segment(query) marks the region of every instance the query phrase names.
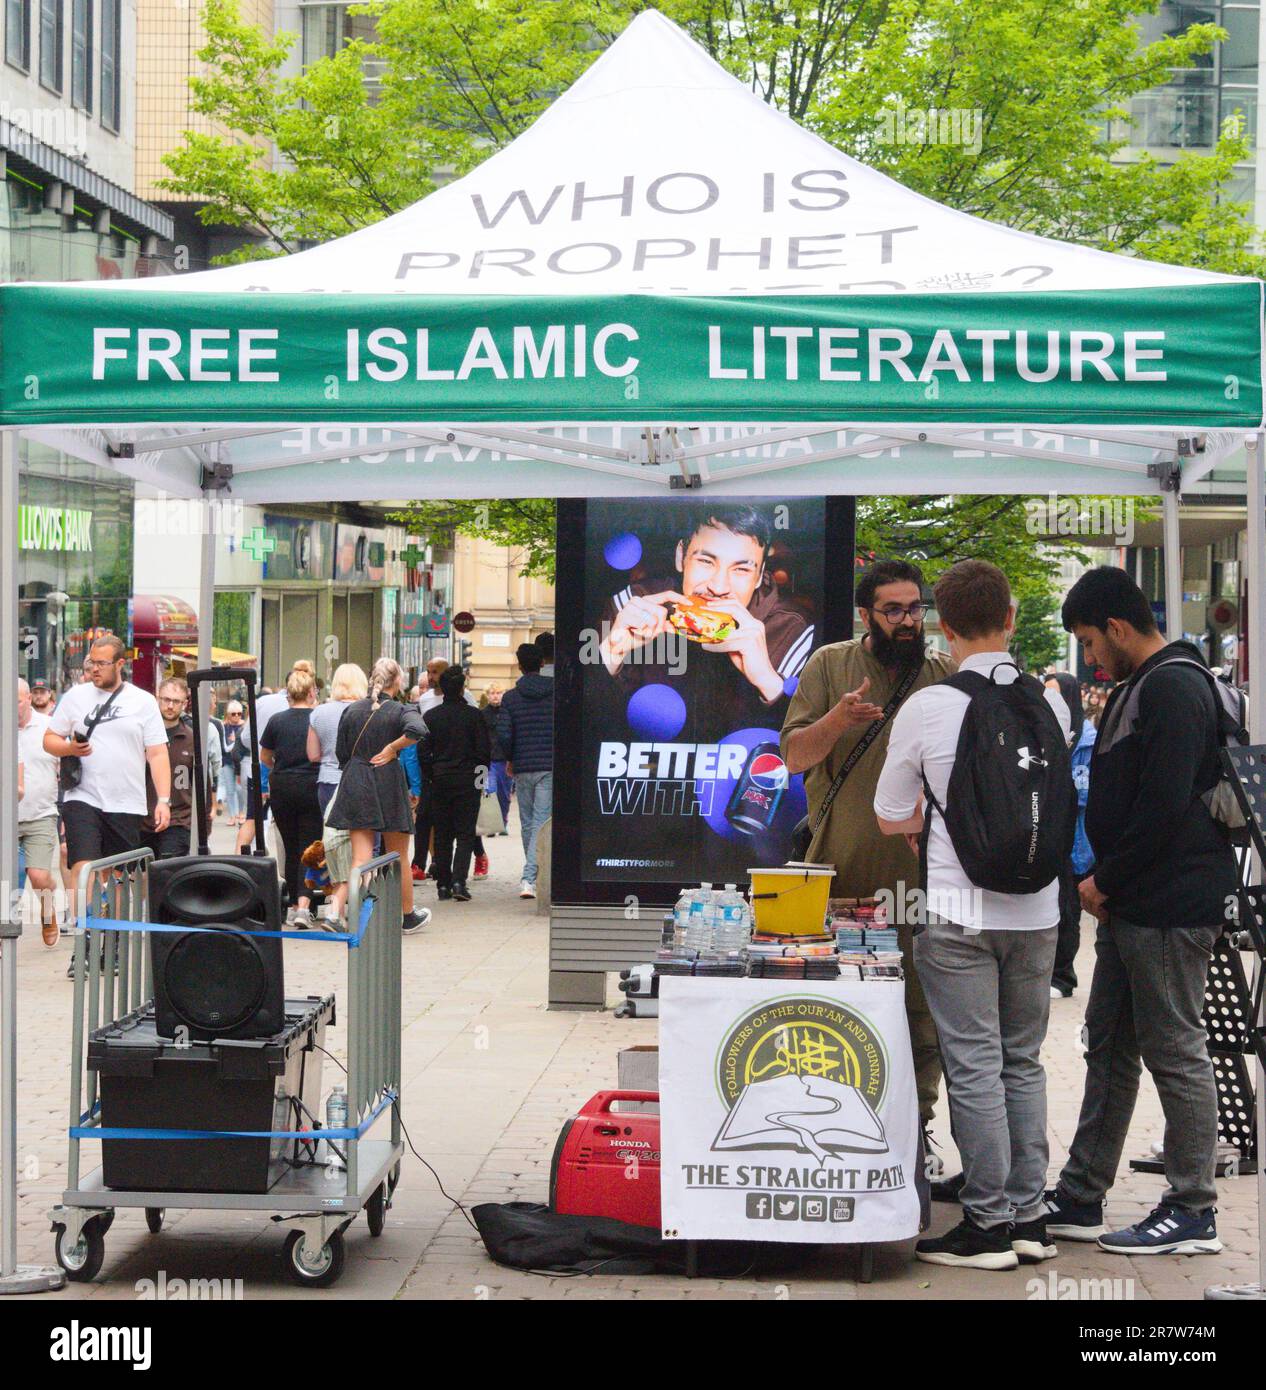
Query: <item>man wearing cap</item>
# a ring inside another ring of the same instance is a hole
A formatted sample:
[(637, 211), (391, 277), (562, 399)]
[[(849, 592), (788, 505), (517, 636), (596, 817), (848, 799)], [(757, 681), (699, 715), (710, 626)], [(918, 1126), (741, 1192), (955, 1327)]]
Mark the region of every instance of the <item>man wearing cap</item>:
[(54, 693), (47, 681), (42, 678), (36, 678), (30, 682), (29, 688), (31, 708), (37, 713), (44, 715), (50, 715), (56, 702)]

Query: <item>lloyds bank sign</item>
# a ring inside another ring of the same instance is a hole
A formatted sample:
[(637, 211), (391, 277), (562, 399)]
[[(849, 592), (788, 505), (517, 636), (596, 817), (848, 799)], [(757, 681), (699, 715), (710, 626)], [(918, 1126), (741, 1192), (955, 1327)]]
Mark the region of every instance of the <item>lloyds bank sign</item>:
[(19, 550), (71, 552), (92, 552), (92, 511), (37, 505), (21, 505), (19, 509)]

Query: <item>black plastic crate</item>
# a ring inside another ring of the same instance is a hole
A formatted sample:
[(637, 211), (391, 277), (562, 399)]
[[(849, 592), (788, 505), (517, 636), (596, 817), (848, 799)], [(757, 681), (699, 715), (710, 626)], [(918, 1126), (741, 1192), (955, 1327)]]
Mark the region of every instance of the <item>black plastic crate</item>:
[[(99, 1075), (100, 1122), (104, 1128), (275, 1131), (292, 1131), (309, 1126), (297, 1101), (315, 1118), (320, 1103), (324, 1034), (334, 1020), (334, 995), (285, 1001), (286, 1028), (266, 1039), (179, 1044), (158, 1039), (152, 1002), (90, 1035), (87, 1067)], [(227, 1139), (102, 1139), (103, 1181), (108, 1188), (123, 1191), (183, 1191), (217, 1193), (264, 1193), (287, 1172), (305, 1144), (278, 1138), (231, 1138)]]

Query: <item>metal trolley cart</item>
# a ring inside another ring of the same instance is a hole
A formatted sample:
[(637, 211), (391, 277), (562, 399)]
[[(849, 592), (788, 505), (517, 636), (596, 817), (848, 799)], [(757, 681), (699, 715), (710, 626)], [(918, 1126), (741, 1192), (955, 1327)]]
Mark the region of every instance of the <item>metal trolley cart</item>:
[[(293, 1226), (283, 1249), (286, 1272), (301, 1287), (325, 1287), (339, 1278), (345, 1259), (343, 1233), (363, 1208), (371, 1236), (380, 1235), (399, 1175), (403, 1149), (400, 1118), (401, 890), (399, 856), (388, 854), (365, 864), (352, 884), (347, 919), (356, 928), (345, 932), (285, 931), (283, 937), (346, 948), (348, 963), (346, 1005), (348, 1126), (340, 1129), (320, 1128), (311, 1103), (286, 1106), (280, 1113), (300, 1114), (309, 1124), (292, 1121), (286, 1129), (167, 1130), (111, 1127), (102, 1110), (100, 1078), (89, 1066), (88, 1042), (116, 1024), (125, 1032), (153, 997), (150, 954), (145, 937), (155, 932), (200, 930), (149, 922), (148, 873), (153, 854), (147, 849), (98, 860), (84, 868), (79, 884), (80, 904), (92, 902), (93, 910), (82, 912), (76, 936), (67, 1188), (51, 1213), (57, 1262), (72, 1281), (90, 1281), (102, 1267), (106, 1237), (118, 1208), (143, 1208), (151, 1233), (160, 1231), (165, 1209), (254, 1210)], [(269, 1143), (272, 1152), (288, 1152), (282, 1175), (262, 1192), (122, 1190), (105, 1185), (104, 1165), (80, 1176), (80, 1145), (86, 1139), (189, 1143)], [(303, 1091), (310, 1096), (313, 1069), (320, 1103), (320, 1051), (313, 1045)], [(390, 1112), (390, 1137), (368, 1137)], [(90, 901), (88, 884), (95, 873), (100, 885)]]

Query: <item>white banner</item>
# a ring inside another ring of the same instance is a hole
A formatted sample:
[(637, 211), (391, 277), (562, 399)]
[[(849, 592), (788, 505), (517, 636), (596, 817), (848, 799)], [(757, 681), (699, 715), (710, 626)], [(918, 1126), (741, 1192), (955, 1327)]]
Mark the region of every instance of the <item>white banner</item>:
[(660, 1053), (663, 1235), (667, 1238), (839, 1243), (903, 1240), (917, 1234), (920, 1211), (915, 1181), (919, 1155), (917, 1103), (902, 984), (896, 982), (739, 980), (671, 977), (660, 980)]

